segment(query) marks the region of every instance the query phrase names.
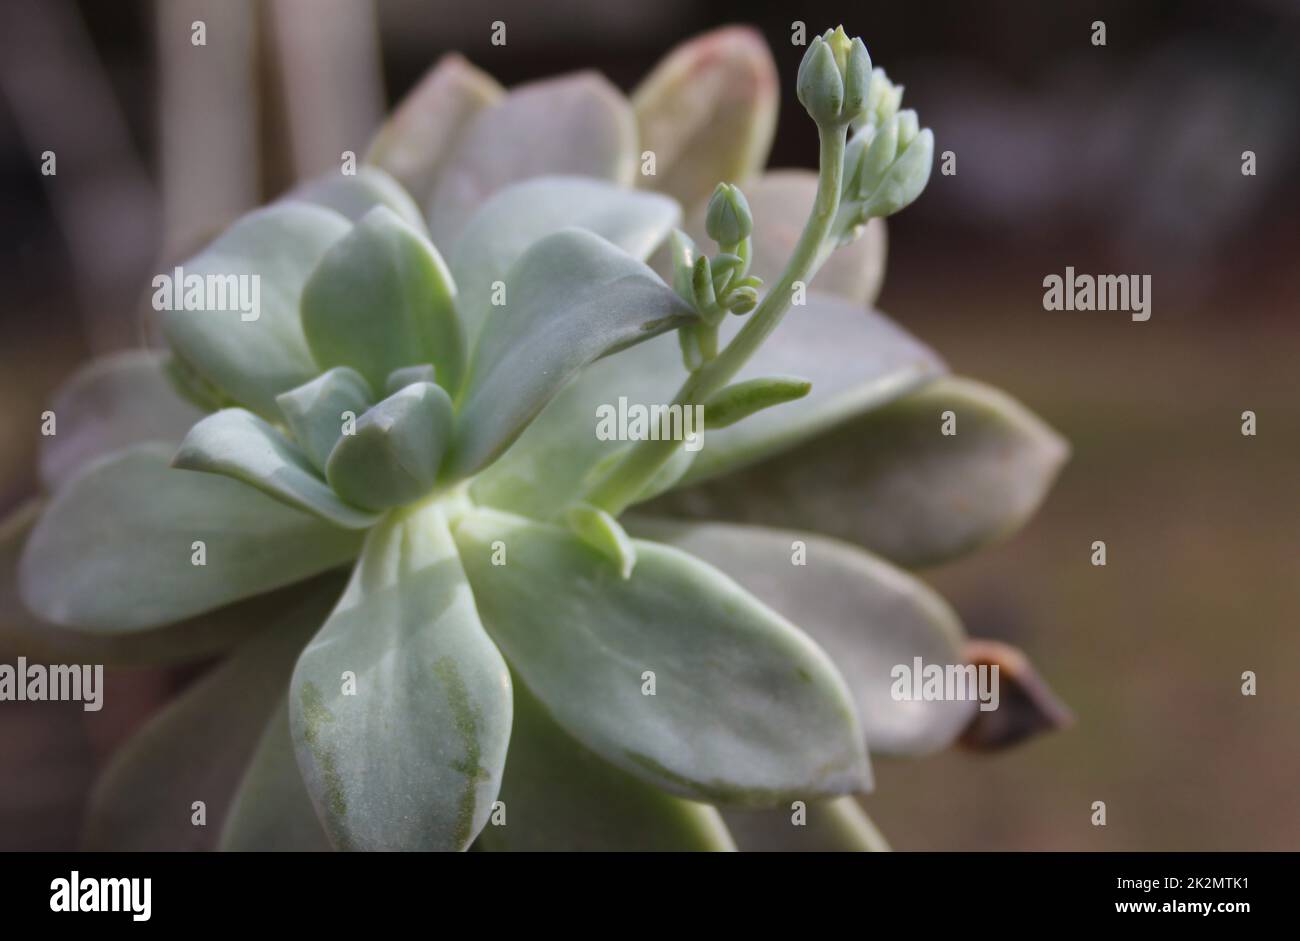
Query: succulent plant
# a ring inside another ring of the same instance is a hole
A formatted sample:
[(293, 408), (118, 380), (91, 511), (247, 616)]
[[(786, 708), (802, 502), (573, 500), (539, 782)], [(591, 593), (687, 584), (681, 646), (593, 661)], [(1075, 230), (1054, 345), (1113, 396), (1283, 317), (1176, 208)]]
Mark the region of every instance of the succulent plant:
[[(761, 173), (775, 122), (776, 70), (756, 34), (727, 28), (679, 47), (627, 101), (600, 77), (584, 73), (505, 91), (457, 56), (439, 62), (378, 133), (360, 173), (314, 181), (240, 220), (181, 267), (187, 274), (259, 277), (257, 315), (199, 302), (162, 313), (165, 347), (94, 361), (58, 392), (40, 466), (49, 499), (26, 507), (3, 527), (6, 586), (31, 612), (17, 628), (46, 650), (116, 661), (222, 659), (121, 750), (96, 790), (87, 837), (91, 846), (261, 849), (882, 848), (883, 842), (852, 796), (871, 788), (869, 754), (920, 754), (965, 737), (985, 745), (1021, 732), (974, 734), (973, 701), (898, 702), (889, 694), (893, 664), (969, 662), (960, 623), (945, 602), (905, 569), (956, 557), (1012, 530), (1036, 508), (1067, 451), (1059, 437), (1004, 393), (950, 376), (938, 356), (868, 305), (881, 286), (885, 217), (914, 201), (928, 181), (934, 141), (861, 44), (837, 29), (811, 42), (796, 87), (822, 142), (819, 173)], [(622, 401), (702, 409), (704, 446), (693, 451), (669, 434), (610, 441), (592, 431), (598, 409)], [(1029, 682), (1031, 709), (1051, 715), (1051, 695)], [(950, 411), (959, 433), (939, 434)]]

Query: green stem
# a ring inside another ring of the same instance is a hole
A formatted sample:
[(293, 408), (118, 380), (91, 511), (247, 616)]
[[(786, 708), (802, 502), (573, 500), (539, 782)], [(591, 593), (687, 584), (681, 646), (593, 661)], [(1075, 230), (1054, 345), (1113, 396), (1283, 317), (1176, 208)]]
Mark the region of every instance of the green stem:
[[(685, 407), (704, 402), (730, 382), (778, 325), (790, 306), (795, 283), (808, 281), (821, 262), (820, 253), (835, 219), (841, 191), (847, 128), (843, 126), (827, 128), (819, 126), (820, 155), (818, 188), (813, 210), (785, 270), (750, 316), (741, 330), (718, 356), (691, 374), (677, 394), (673, 403)], [(616, 515), (637, 499), (657, 473), (670, 459), (680, 442), (661, 438), (640, 440), (607, 476), (586, 494), (585, 501)]]

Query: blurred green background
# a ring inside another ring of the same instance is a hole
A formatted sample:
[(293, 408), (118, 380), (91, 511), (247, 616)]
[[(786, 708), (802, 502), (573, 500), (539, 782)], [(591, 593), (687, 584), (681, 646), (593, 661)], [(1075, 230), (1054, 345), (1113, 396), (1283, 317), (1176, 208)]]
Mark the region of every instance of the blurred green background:
[[(1074, 728), (995, 755), (955, 751), (920, 761), (880, 761), (868, 810), (898, 849), (1300, 849), (1300, 500), (1300, 281), (1298, 277), (1300, 6), (1289, 2), (1079, 3), (740, 4), (696, 0), (467, 4), (333, 0), (177, 0), (106, 3), (11, 0), (0, 14), (0, 177), (6, 221), (0, 267), (7, 291), (0, 359), (0, 507), (7, 511), (32, 492), (39, 414), (55, 385), (89, 354), (135, 343), (147, 274), (236, 215), (317, 170), (312, 155), (361, 148), (381, 114), (442, 52), (458, 49), (506, 84), (592, 66), (627, 90), (676, 42), (723, 22), (752, 22), (774, 47), (785, 94), (772, 165), (813, 167), (816, 141), (791, 93), (800, 51), (788, 42), (794, 19), (816, 31), (839, 22), (861, 36), (957, 162), (956, 176), (934, 175), (924, 199), (890, 224), (891, 262), (880, 306), (943, 353), (956, 370), (1008, 389), (1069, 438), (1075, 454), (1037, 518), (1005, 544), (924, 575), (952, 601), (971, 633), (1020, 645), (1078, 717)], [(104, 756), (185, 674), (138, 671), (112, 675), (105, 712), (88, 722), (77, 704), (0, 704), (0, 849), (74, 846), (85, 791)], [(1069, 266), (1080, 272), (1152, 274), (1153, 318), (1134, 324), (1125, 313), (1043, 311), (1042, 279)], [(208, 20), (209, 59), (178, 55), (170, 26)], [(60, 177), (43, 179), (37, 168), (47, 141), (57, 141)], [(490, 23), (508, 23), (508, 47), (489, 45)], [(1108, 566), (1089, 564), (1092, 541), (1107, 541)], [(1258, 673), (1259, 696), (1241, 696), (1242, 671)], [(1258, 436), (1241, 436), (1241, 412), (1257, 412)], [(1091, 803), (1106, 801), (1108, 826), (1091, 826)], [(1257, 176), (1241, 175), (1241, 151), (1257, 153)], [(1107, 23), (1107, 46), (1091, 45), (1093, 20)]]

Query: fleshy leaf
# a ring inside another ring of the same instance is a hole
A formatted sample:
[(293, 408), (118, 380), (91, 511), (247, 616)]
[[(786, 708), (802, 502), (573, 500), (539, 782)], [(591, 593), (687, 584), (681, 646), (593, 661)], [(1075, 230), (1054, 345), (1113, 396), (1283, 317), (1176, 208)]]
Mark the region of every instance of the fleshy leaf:
[[(790, 257), (814, 204), (817, 185), (817, 174), (807, 170), (781, 170), (766, 173), (744, 185), (744, 189), (754, 220), (753, 251), (751, 273), (770, 285), (775, 284)], [(849, 245), (836, 249), (808, 285), (808, 289), (848, 300), (859, 306), (873, 304), (880, 292), (884, 280), (887, 249), (886, 227), (883, 219), (874, 219), (867, 223), (862, 234)], [(687, 214), (686, 230), (698, 240), (705, 236), (705, 210), (697, 206)], [(799, 313), (797, 307), (789, 316)]]
[[(339, 604), (300, 658), (290, 688), (290, 719), (298, 761), (319, 816), (336, 847), (344, 850), (466, 849), (485, 823), (500, 784), (511, 728), (511, 682), (504, 660), (483, 629), (440, 503), (431, 503), (413, 512), (392, 516), (369, 534), (361, 559)], [(352, 695), (343, 687), (355, 682)]]
[(458, 308), (471, 346), (493, 307), (492, 295), (516, 261), (535, 241), (569, 227), (588, 229), (639, 259), (646, 259), (681, 217), (677, 203), (657, 194), (639, 193), (601, 180), (550, 175), (513, 184), (488, 199), (475, 213), (449, 252), (449, 263), (459, 289)]
[(694, 312), (644, 264), (598, 236), (584, 230), (567, 229), (538, 241), (520, 258), (507, 277), (508, 305), (493, 309), (477, 346), (459, 420), (453, 467), (457, 475), (469, 475), (499, 455), (575, 373), (593, 360), (679, 326), (693, 318)]
[[(325, 616), (336, 597), (341, 580), (332, 577), (316, 585), (231, 656), (198, 681), (139, 731), (116, 755), (96, 786), (90, 805), (86, 834), (87, 849), (103, 851), (161, 851), (213, 849), (232, 797), (284, 690), (298, 653)], [(195, 801), (203, 801), (206, 826), (194, 826)]]
[(610, 514), (599, 508), (581, 502), (566, 509), (565, 519), (571, 531), (590, 546), (615, 563), (623, 578), (629, 577), (635, 565), (635, 547), (623, 528)]
[(392, 395), (409, 385), (417, 383), (424, 383), (437, 384), (437, 375), (435, 367), (430, 364), (418, 364), (397, 369), (390, 373), (385, 382), (386, 395)]
[[(791, 452), (722, 479), (666, 495), (652, 510), (666, 514), (812, 530), (857, 543), (904, 566), (925, 566), (955, 558), (1014, 531), (1034, 513), (1069, 453), (1068, 444), (1040, 419), (1007, 394), (969, 379), (941, 379), (886, 407), (855, 418)], [(943, 435), (944, 412), (955, 416), (956, 435)]]
[(311, 513), (330, 523), (350, 529), (365, 529), (379, 520), (379, 514), (362, 510), (341, 500), (312, 466), (306, 454), (290, 442), (273, 426), (244, 409), (225, 409), (205, 418), (192, 428), (172, 460), (173, 468), (224, 475), (246, 483), (286, 505)]
[(418, 498), (433, 488), (451, 434), (454, 421), (451, 402), (443, 388), (426, 382), (407, 386), (375, 405), (358, 420), (353, 433), (340, 438), (326, 464), (326, 475), (330, 485), (345, 499), (359, 506), (380, 510), (400, 505)]
[(400, 367), (432, 362), (449, 390), (455, 391), (464, 356), (464, 341), (455, 308), (455, 285), (437, 250), (421, 233), (384, 206), (371, 211), (328, 251), (302, 291), (302, 322), (308, 344), (317, 362), (326, 367), (346, 365), (360, 372), (374, 389), (384, 389), (388, 374)]
[(373, 139), (365, 160), (382, 168), (394, 176), (421, 205), (426, 204), (443, 160), (477, 111), (500, 100), (505, 92), (490, 76), (470, 64), (457, 53), (443, 55), (401, 101)]
[(611, 765), (565, 733), (521, 682), (514, 682), (514, 717), (510, 745), (499, 795), (505, 823), (489, 822), (480, 835), (475, 848), (491, 851), (633, 851), (650, 852), (727, 851), (735, 848), (718, 812), (710, 806), (677, 798)]
[[(738, 376), (738, 381), (775, 374), (796, 374), (812, 381), (810, 395), (725, 429), (703, 433), (703, 448), (692, 456), (683, 451), (667, 483), (686, 470), (688, 480), (697, 477), (701, 462), (718, 474), (766, 454), (787, 449), (862, 410), (873, 408), (905, 393), (945, 369), (934, 353), (882, 315), (863, 311), (841, 300), (810, 292), (807, 305), (792, 310)], [(630, 445), (625, 441), (601, 441), (592, 432), (598, 407), (616, 405), (623, 396), (633, 405), (668, 404), (686, 376), (675, 336), (656, 338), (585, 369), (533, 422), (514, 445), (474, 481), (475, 500), (541, 518), (577, 498), (599, 464)], [(741, 326), (741, 318), (729, 317), (721, 325), (725, 341)], [(653, 485), (643, 499), (663, 488)], [(693, 516), (676, 506), (673, 513)]]
[(681, 523), (643, 518), (627, 522), (633, 534), (675, 546), (719, 568), (808, 634), (828, 654), (853, 691), (869, 751), (873, 754), (925, 754), (945, 748), (959, 736), (975, 711), (974, 701), (900, 701), (892, 698), (893, 668), (901, 664), (911, 669), (917, 656), (926, 664), (964, 664), (964, 633), (956, 616), (942, 598), (915, 577), (851, 545), (798, 532), (710, 523)]
[(596, 72), (582, 72), (518, 86), (500, 102), (475, 113), (440, 170), (426, 212), (436, 244), (450, 244), (481, 204), (499, 190), (512, 183), (539, 176), (570, 175), (603, 179), (629, 186), (636, 171), (637, 126), (629, 104), (619, 90)]
[(742, 852), (865, 852), (888, 851), (889, 846), (853, 796), (846, 796), (832, 800), (805, 802), (803, 823), (794, 824), (794, 811), (788, 808), (769, 810), (726, 810), (722, 815)]
[(19, 598), (18, 567), (23, 545), (43, 510), (43, 501), (33, 500), (21, 506), (0, 522), (0, 654), (25, 655), (32, 661), (96, 663), (112, 667), (178, 663), (206, 658), (226, 651), (265, 627), (285, 607), (287, 595), (300, 589), (295, 586), (259, 596), (175, 623), (154, 629), (123, 634), (82, 633), (45, 622), (29, 612)]
[(678, 45), (650, 74), (632, 95), (643, 150), (651, 150), (656, 156), (656, 175), (639, 177), (638, 183), (673, 195), (688, 207), (704, 201), (719, 181), (745, 182), (765, 165), (775, 131), (779, 97), (776, 66), (761, 34), (750, 28), (729, 26), (718, 29)]
[(348, 562), (358, 552), (361, 536), (290, 508), (242, 483), (221, 476), (177, 470), (169, 466), (170, 447), (145, 443), (116, 453), (87, 467), (59, 491), (37, 524), (24, 549), (18, 577), (24, 602), (38, 617), (87, 631), (124, 632), (161, 626), (284, 586)]
[(346, 218), (330, 210), (304, 203), (286, 202), (267, 207), (243, 217), (196, 256), (181, 264), (185, 276), (213, 276), (232, 286), (231, 276), (258, 275), (259, 309), (255, 320), (243, 320), (246, 315), (227, 300), (226, 309), (187, 309), (166, 311), (163, 315), (163, 329), (168, 341), (191, 368), (228, 394), (235, 401), (270, 419), (276, 414), (275, 396), (313, 378), (319, 371), (309, 351), (300, 321), (299, 306), (303, 286), (327, 249), (350, 229)]
[(226, 851), (280, 851), (307, 852), (330, 851), (332, 847), (319, 821), (298, 768), (289, 725), (287, 697), (282, 697), (279, 707), (274, 711), (230, 804), (220, 836), (219, 849)]
[(365, 379), (350, 367), (334, 367), (304, 385), (277, 396), (277, 403), (288, 427), (315, 468), (323, 473), (329, 455), (341, 436), (349, 414), (354, 422), (374, 403), (374, 394)]
[(811, 391), (811, 383), (806, 380), (788, 377), (761, 377), (729, 385), (713, 396), (705, 405), (705, 417), (706, 427), (713, 429), (725, 428), (760, 411), (796, 400), (805, 396)]
[(371, 166), (358, 167), (355, 176), (333, 171), (293, 189), (284, 198), (319, 205), (337, 211), (355, 224), (377, 206), (386, 206), (413, 228), (427, 235), (427, 228), (421, 209), (398, 181), (381, 169)]
[[(483, 622), (521, 679), (571, 735), (609, 761), (659, 787), (690, 799), (758, 806), (777, 804), (789, 795), (828, 796), (867, 788), (870, 775), (851, 695), (828, 657), (806, 636), (719, 571), (683, 552), (650, 542), (636, 540), (637, 566), (626, 580), (601, 555), (562, 528), (488, 510), (477, 510), (461, 518), (454, 532)], [(497, 550), (505, 552), (504, 564), (492, 564)], [(652, 681), (656, 695), (643, 692)]]
[(165, 371), (166, 353), (139, 350), (119, 353), (97, 359), (80, 369), (58, 389), (50, 405), (56, 421), (55, 435), (42, 437), (39, 467), (42, 483), (53, 492), (89, 461), (124, 447), (146, 441), (179, 442), (188, 429), (205, 414), (175, 393)]

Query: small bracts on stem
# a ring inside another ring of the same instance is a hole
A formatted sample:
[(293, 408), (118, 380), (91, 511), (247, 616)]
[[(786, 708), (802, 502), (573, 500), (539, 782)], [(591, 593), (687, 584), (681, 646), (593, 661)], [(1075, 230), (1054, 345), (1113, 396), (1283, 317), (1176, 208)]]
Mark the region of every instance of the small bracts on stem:
[(691, 238), (681, 231), (674, 231), (670, 240), (674, 287), (682, 298), (692, 305), (702, 321), (679, 330), (684, 362), (688, 371), (694, 371), (717, 355), (718, 326), (728, 312), (740, 315), (748, 314), (757, 306), (762, 280), (750, 275), (753, 221), (748, 203), (740, 189), (733, 184), (719, 183), (710, 200), (706, 214), (706, 231), (719, 247), (719, 253), (710, 257), (699, 251)]

